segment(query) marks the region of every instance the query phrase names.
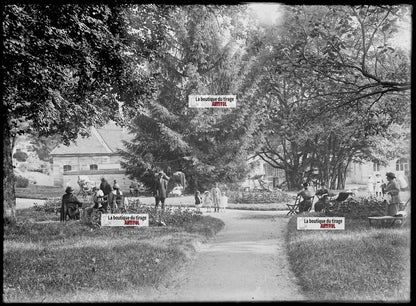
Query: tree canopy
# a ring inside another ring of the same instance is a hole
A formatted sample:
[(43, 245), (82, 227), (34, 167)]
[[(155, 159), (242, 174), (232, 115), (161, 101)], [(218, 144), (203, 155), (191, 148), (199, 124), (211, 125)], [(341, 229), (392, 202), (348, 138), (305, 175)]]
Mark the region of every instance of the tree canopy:
[[(410, 51), (396, 43), (400, 24), (410, 20), (411, 7), (406, 5), (319, 6), (281, 5), (277, 23), (258, 22), (247, 5), (135, 5), (125, 4), (101, 5), (5, 4), (3, 12), (3, 127), (5, 216), (15, 207), (11, 155), (15, 134), (28, 134), (38, 137), (57, 136), (66, 144), (80, 135), (88, 135), (91, 126), (100, 126), (111, 120), (128, 125), (135, 137), (122, 153), (125, 159), (123, 166), (129, 175), (148, 182), (158, 168), (184, 171), (191, 180), (191, 189), (206, 188), (216, 182), (233, 182), (243, 180), (248, 172), (247, 158), (255, 154), (274, 167), (284, 170), (290, 188), (298, 188), (306, 173), (318, 168), (320, 178), (333, 188), (342, 188), (345, 181), (346, 169), (351, 161), (376, 160), (385, 162), (388, 158), (405, 156), (409, 148), (410, 102)], [(237, 109), (194, 109), (188, 107), (188, 96), (194, 94), (236, 94), (238, 103)], [(388, 145), (400, 143), (395, 152)]]
[[(153, 12), (158, 12), (157, 18), (163, 18), (164, 9), (159, 10), (152, 5), (129, 7), (120, 5), (42, 4), (12, 4), (4, 6), (3, 15), (3, 103), (2, 107), (3, 125), (4, 171), (6, 178), (3, 182), (5, 193), (4, 209), (6, 215), (14, 214), (13, 208), (15, 204), (11, 153), (12, 139), (17, 134), (31, 134), (37, 137), (59, 135), (61, 140), (66, 144), (80, 135), (88, 135), (91, 125), (101, 126), (111, 119), (121, 124), (122, 120), (118, 110), (121, 102), (127, 114), (140, 107), (140, 98), (151, 95), (154, 90), (152, 76), (141, 67), (154, 58), (154, 54), (160, 43), (158, 35), (164, 30), (148, 32), (149, 26), (160, 27)], [(135, 11), (135, 20), (128, 19), (132, 9)], [(138, 31), (147, 35), (132, 36), (132, 32)], [(138, 24), (145, 25), (138, 30), (134, 26)]]

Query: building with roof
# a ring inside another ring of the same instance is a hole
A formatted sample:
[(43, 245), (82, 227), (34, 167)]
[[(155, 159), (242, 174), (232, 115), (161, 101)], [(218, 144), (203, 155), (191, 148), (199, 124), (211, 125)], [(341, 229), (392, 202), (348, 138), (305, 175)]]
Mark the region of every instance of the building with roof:
[(112, 186), (115, 179), (123, 190), (128, 190), (131, 180), (125, 175), (125, 171), (121, 167), (121, 156), (117, 149), (123, 149), (123, 140), (128, 141), (133, 137), (126, 130), (118, 126), (114, 123), (110, 123), (100, 128), (91, 127), (91, 136), (86, 138), (80, 136), (68, 146), (60, 145), (50, 152), (53, 162), (53, 177), (55, 186), (66, 186), (70, 185), (77, 190), (79, 176), (84, 177), (86, 176), (99, 187), (101, 177), (105, 177)]

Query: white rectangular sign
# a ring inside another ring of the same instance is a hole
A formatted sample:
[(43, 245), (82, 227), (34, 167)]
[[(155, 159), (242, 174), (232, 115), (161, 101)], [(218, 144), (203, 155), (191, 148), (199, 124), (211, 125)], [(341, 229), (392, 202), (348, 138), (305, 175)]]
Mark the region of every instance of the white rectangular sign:
[(235, 108), (236, 106), (236, 95), (189, 95), (188, 97), (189, 107), (200, 108)]
[(297, 229), (300, 230), (345, 230), (345, 217), (297, 217)]
[(148, 214), (102, 214), (101, 217), (101, 226), (149, 226), (149, 218)]

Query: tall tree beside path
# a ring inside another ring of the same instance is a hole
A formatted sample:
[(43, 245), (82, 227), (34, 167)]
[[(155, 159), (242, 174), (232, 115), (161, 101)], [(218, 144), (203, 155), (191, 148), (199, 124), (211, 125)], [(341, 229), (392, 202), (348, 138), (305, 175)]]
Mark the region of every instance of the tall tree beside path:
[[(131, 176), (150, 184), (155, 170), (170, 167), (173, 171), (180, 170), (186, 173), (191, 188), (207, 188), (214, 182), (231, 182), (243, 179), (246, 173), (246, 151), (253, 126), (248, 118), (250, 110), (244, 108), (244, 103), (241, 99), (241, 80), (245, 73), (244, 58), (244, 46), (239, 40), (240, 35), (244, 35), (243, 29), (238, 26), (240, 14), (243, 14), (243, 7), (208, 6), (197, 5), (193, 6), (175, 6), (167, 23), (169, 29), (165, 34), (165, 46), (161, 50), (159, 58), (151, 65), (151, 69), (159, 72), (159, 91), (156, 97), (147, 101), (147, 111), (138, 114), (133, 123), (132, 131), (136, 136), (132, 142), (126, 144), (127, 149), (123, 153), (126, 162), (121, 164)], [(226, 95), (237, 94), (238, 109), (193, 109), (188, 107), (188, 95)]]
[(259, 33), (262, 37), (255, 45), (263, 69), (261, 73), (263, 82), (259, 87), (257, 96), (263, 98), (263, 103), (259, 104), (257, 112), (266, 113), (261, 127), (263, 143), (257, 154), (274, 167), (285, 170), (289, 185), (299, 189), (304, 171), (314, 167), (319, 168), (324, 180), (334, 188), (343, 188), (347, 166), (352, 160), (360, 158), (372, 159), (376, 157), (373, 149), (375, 137), (390, 137), (390, 125), (397, 124), (405, 127), (410, 107), (410, 52), (395, 41), (400, 22), (404, 22), (409, 16), (409, 6), (289, 6), (285, 8), (284, 21), (279, 25), (267, 28)]
[[(2, 115), (3, 131), (3, 196), (4, 218), (6, 222), (15, 222), (15, 197), (13, 167), (11, 154), (14, 136), (21, 134), (28, 134), (38, 136), (59, 135), (63, 143), (67, 144), (79, 135), (87, 136), (91, 125), (101, 126), (111, 119), (121, 124), (122, 120), (118, 111), (121, 101), (126, 110), (134, 110), (140, 107), (140, 97), (151, 95), (152, 89), (152, 76), (142, 71), (141, 65), (154, 57), (154, 52), (159, 44), (157, 32), (149, 32), (146, 27), (133, 28), (128, 18), (131, 7), (102, 5), (53, 5), (31, 4), (25, 5), (5, 4), (3, 12), (3, 54), (2, 69), (4, 74)], [(139, 12), (145, 26), (158, 23), (146, 14), (147, 10), (154, 11), (153, 6), (139, 6), (135, 8)], [(131, 39), (132, 32), (142, 31), (147, 34)], [(131, 82), (130, 75), (138, 76)]]

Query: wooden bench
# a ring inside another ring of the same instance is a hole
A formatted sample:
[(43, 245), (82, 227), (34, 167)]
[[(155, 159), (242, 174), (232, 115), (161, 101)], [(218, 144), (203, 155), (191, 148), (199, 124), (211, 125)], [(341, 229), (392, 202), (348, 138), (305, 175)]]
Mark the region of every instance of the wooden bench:
[(398, 220), (402, 222), (401, 224), (403, 224), (405, 219), (405, 216), (380, 216), (376, 217), (368, 217), (369, 223), (370, 226), (374, 225), (378, 225), (380, 226), (384, 225), (390, 227), (392, 227)]
[(401, 221), (402, 226), (405, 222), (407, 217), (410, 213), (410, 207), (409, 205), (410, 201), (410, 197), (406, 202), (406, 203), (401, 202), (400, 205), (402, 208), (398, 213), (398, 215), (392, 216), (380, 216), (368, 217), (370, 227), (372, 224), (377, 225), (381, 226), (382, 225), (392, 227), (396, 222), (397, 221)]

